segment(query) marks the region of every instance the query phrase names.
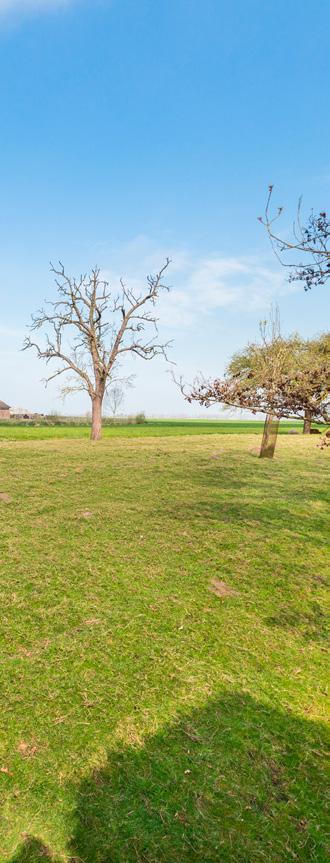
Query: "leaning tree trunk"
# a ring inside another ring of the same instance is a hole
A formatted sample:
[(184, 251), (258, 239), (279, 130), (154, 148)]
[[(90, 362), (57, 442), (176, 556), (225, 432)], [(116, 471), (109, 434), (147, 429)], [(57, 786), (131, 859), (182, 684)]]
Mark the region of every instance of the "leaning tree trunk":
[(91, 440), (100, 440), (102, 435), (102, 400), (101, 396), (94, 396), (92, 400), (92, 419)]
[(309, 434), (311, 433), (312, 415), (310, 411), (306, 410), (305, 411), (304, 417), (303, 434)]
[(273, 458), (274, 453), (276, 444), (279, 425), (280, 419), (274, 415), (268, 414), (266, 417), (264, 425), (263, 435), (259, 457)]

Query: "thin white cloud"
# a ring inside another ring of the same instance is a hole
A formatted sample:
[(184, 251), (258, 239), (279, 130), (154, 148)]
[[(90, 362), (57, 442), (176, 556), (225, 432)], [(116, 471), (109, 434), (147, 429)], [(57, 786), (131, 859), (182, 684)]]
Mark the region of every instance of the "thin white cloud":
[[(123, 274), (125, 280), (136, 292), (140, 291), (145, 283), (146, 274), (158, 270), (168, 254), (172, 262), (165, 280), (171, 287), (170, 294), (162, 296), (158, 304), (158, 312), (160, 320), (166, 326), (191, 328), (201, 319), (225, 309), (237, 309), (238, 314), (255, 310), (256, 317), (269, 309), (270, 303), (279, 301), (282, 297), (299, 289), (295, 283), (288, 283), (279, 268), (273, 268), (256, 256), (238, 257), (231, 257), (216, 253), (205, 256), (197, 255), (186, 250), (156, 246), (146, 236), (139, 236), (116, 251), (114, 256), (108, 251), (107, 257), (113, 260), (111, 269), (105, 271), (105, 276), (114, 288), (119, 282), (119, 276)], [(121, 274), (119, 267), (125, 267)]]

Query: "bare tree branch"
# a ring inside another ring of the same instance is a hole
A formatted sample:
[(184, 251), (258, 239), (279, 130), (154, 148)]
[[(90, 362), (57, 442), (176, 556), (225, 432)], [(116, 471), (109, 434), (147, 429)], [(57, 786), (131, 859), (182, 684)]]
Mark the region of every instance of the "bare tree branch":
[[(275, 227), (283, 212), (283, 207), (279, 206), (273, 215), (271, 211), (271, 204), (274, 185), (270, 185), (264, 215), (257, 218), (266, 229), (275, 255), (283, 267), (290, 268), (289, 281), (303, 281), (306, 292), (316, 285), (323, 285), (330, 277), (330, 222), (325, 211), (316, 214), (312, 211), (305, 226), (301, 217), (302, 198), (299, 199), (296, 219), (293, 224), (293, 241), (286, 240), (279, 236)], [(286, 260), (282, 255), (294, 252), (299, 253), (299, 260)]]

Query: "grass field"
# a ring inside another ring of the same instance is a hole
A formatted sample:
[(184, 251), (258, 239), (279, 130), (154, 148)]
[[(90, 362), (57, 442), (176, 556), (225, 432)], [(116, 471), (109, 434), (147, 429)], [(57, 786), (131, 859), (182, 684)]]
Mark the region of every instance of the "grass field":
[[(149, 426), (125, 429), (123, 437), (113, 428), (97, 446), (83, 439), (43, 440), (67, 429), (25, 429), (19, 436), (32, 438), (0, 443), (1, 705), (0, 786), (1, 790), (0, 863), (39, 863), (43, 860), (70, 860), (82, 863), (305, 863), (324, 863), (328, 859), (325, 841), (326, 657), (326, 608), (328, 451), (319, 451), (316, 438), (281, 436), (273, 463), (256, 457), (259, 439), (255, 434), (216, 434), (168, 435), (162, 423), (149, 438)], [(76, 428), (74, 437), (83, 437), (88, 430)]]
[[(135, 425), (127, 425), (105, 426), (103, 430), (103, 437), (158, 437), (178, 435), (225, 434), (261, 434), (264, 422), (254, 421), (171, 420), (148, 420), (147, 424)], [(90, 428), (86, 426), (26, 426), (3, 421), (0, 425), (0, 440), (43, 440), (60, 438), (79, 439), (90, 437)], [(279, 432), (285, 434), (291, 429), (302, 430), (302, 423), (295, 421), (281, 421)]]

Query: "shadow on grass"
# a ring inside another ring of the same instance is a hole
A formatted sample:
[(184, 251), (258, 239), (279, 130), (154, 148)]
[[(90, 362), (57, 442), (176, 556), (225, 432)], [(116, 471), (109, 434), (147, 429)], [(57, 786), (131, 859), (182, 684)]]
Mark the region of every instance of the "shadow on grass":
[[(286, 863), (291, 860), (307, 863), (326, 863), (322, 817), (324, 793), (322, 748), (325, 744), (324, 726), (294, 717), (257, 702), (248, 695), (229, 693), (184, 717), (174, 725), (145, 740), (143, 746), (127, 746), (111, 754), (106, 765), (86, 778), (78, 789), (74, 828), (67, 858), (78, 863), (194, 863), (256, 863), (263, 861)], [(34, 863), (55, 858), (39, 841), (29, 838), (10, 863)]]
[(259, 529), (260, 528), (268, 532), (270, 537), (272, 531), (281, 530), (284, 535), (291, 531), (293, 537), (316, 546), (320, 542), (326, 546), (325, 530), (326, 530), (325, 516), (322, 518), (310, 515), (304, 518), (300, 517), (283, 502), (260, 500), (259, 505), (250, 501), (236, 500), (228, 495), (227, 501), (221, 500), (217, 501), (201, 500), (196, 503), (190, 502), (189, 508), (182, 507), (182, 511), (178, 505), (173, 516), (177, 520), (181, 519), (185, 524), (199, 519), (208, 520), (217, 524), (226, 523)]
[[(325, 481), (324, 488), (316, 481), (312, 471), (310, 475), (299, 467), (295, 468), (288, 477), (286, 464), (275, 465), (267, 460), (251, 464), (232, 454), (229, 461), (224, 453), (224, 460), (205, 464), (205, 459), (198, 464), (196, 458), (191, 460), (191, 468), (189, 474), (189, 483), (195, 488), (197, 496), (192, 498), (187, 504), (181, 504), (177, 499), (173, 508), (172, 516), (175, 521), (196, 522), (201, 519), (218, 524), (225, 523), (252, 527), (270, 532), (280, 530), (286, 533), (291, 532), (294, 537), (314, 545), (319, 543), (326, 544), (326, 508), (321, 513), (313, 509), (315, 504), (319, 507), (320, 503), (328, 504), (328, 489)], [(176, 481), (180, 480), (184, 489), (186, 474), (176, 471)], [(300, 511), (302, 503), (305, 510), (304, 515)]]
[(269, 626), (273, 626), (278, 628), (292, 630), (297, 629), (305, 640), (310, 641), (327, 642), (329, 637), (329, 631), (328, 618), (318, 603), (314, 601), (310, 605), (309, 609), (306, 611), (291, 606), (287, 607), (279, 608), (276, 615), (266, 618), (265, 623)]

